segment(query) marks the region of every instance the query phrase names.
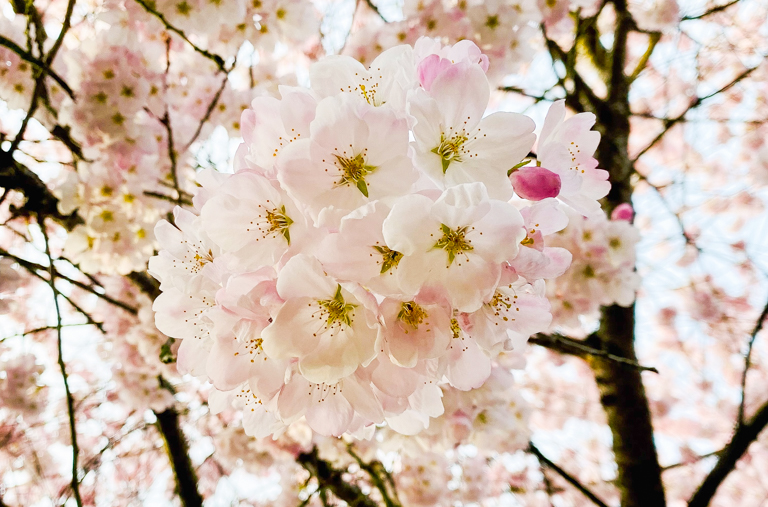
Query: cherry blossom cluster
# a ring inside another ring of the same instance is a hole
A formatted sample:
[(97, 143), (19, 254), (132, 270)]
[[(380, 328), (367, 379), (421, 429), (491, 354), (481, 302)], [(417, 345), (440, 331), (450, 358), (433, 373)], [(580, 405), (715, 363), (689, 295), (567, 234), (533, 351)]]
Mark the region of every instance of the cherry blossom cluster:
[[(311, 88), (281, 87), (281, 98), (259, 97), (241, 117), (244, 142), (237, 151), (234, 175), (202, 171), (194, 211), (174, 209), (175, 226), (162, 220), (154, 230), (163, 250), (150, 260), (150, 271), (161, 283), (162, 294), (154, 302), (158, 330), (180, 340), (179, 371), (209, 378), (215, 387), (209, 402), (215, 412), (233, 406), (242, 409), (246, 433), (262, 436), (280, 432), (303, 417), (317, 434), (370, 436), (376, 425), (386, 422), (396, 433), (417, 434), (444, 412), (441, 383), (465, 392), (483, 386), (499, 353), (520, 358), (529, 335), (547, 329), (551, 320), (544, 279), (557, 277), (567, 269), (571, 255), (562, 248), (545, 246), (545, 239), (568, 225), (564, 202), (585, 213), (600, 212), (596, 199), (608, 193), (607, 173), (591, 158), (600, 136), (590, 130), (595, 118), (587, 113), (564, 120), (564, 104), (556, 103), (545, 122), (539, 142), (537, 166), (526, 166), (535, 139), (533, 121), (522, 115), (500, 111), (483, 117), (489, 101), (488, 60), (472, 42), (446, 47), (426, 38), (413, 47), (404, 44), (383, 53), (367, 68), (348, 56), (329, 57), (311, 66)], [(492, 408), (463, 416), (496, 419)]]
[(630, 222), (633, 214), (629, 205), (615, 209), (610, 221), (602, 212), (589, 218), (570, 213), (568, 226), (546, 242), (554, 248), (565, 248), (574, 255), (570, 269), (548, 286), (548, 296), (551, 302), (555, 325), (570, 327), (579, 327), (579, 315), (594, 315), (601, 305), (607, 306), (613, 304), (628, 306), (632, 304), (641, 280), (634, 268), (636, 260), (636, 247), (640, 237), (639, 231)]

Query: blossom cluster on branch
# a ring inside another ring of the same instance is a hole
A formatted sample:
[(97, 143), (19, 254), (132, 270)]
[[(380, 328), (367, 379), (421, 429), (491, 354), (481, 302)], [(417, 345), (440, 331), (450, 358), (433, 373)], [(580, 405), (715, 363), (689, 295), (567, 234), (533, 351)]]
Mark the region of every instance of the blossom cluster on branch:
[[(301, 417), (319, 434), (369, 437), (378, 423), (404, 434), (417, 434), (443, 412), (441, 382), (463, 391), (482, 387), (502, 353), (505, 362), (521, 368), (527, 337), (547, 329), (552, 319), (544, 280), (557, 278), (568, 268), (572, 255), (564, 248), (547, 246), (548, 238), (569, 224), (565, 208), (597, 217), (601, 212), (597, 200), (608, 192), (607, 176), (592, 157), (600, 135), (590, 130), (595, 117), (584, 113), (565, 120), (562, 102), (551, 109), (538, 144), (538, 165), (525, 167), (535, 140), (533, 120), (515, 113), (497, 112), (484, 117), (490, 94), (486, 57), (470, 42), (444, 47), (437, 41), (421, 38), (414, 47), (405, 44), (383, 52), (368, 68), (347, 56), (328, 57), (310, 67), (311, 88), (281, 87), (281, 98), (257, 98), (242, 117), (244, 141), (237, 153), (234, 174), (200, 173), (194, 212), (176, 208), (173, 225), (162, 220), (154, 231), (163, 249), (148, 264), (163, 293), (154, 302), (158, 330), (182, 341), (179, 351), (180, 371), (209, 378), (215, 387), (210, 403), (217, 412), (233, 404), (243, 411), (245, 432), (256, 437), (279, 433)], [(493, 417), (485, 410), (473, 418)]]

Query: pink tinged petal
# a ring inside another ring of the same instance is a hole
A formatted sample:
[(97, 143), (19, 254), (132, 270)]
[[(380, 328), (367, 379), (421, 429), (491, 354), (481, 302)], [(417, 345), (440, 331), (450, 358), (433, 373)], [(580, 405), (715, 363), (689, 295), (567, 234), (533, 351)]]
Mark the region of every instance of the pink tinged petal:
[(405, 397), (409, 396), (416, 390), (420, 377), (415, 371), (409, 368), (402, 368), (395, 365), (385, 356), (379, 356), (379, 360), (374, 369), (371, 375), (371, 380), (376, 387), (390, 396), (397, 397)]
[(342, 386), (341, 393), (347, 400), (353, 408), (355, 412), (365, 418), (368, 422), (378, 424), (384, 421), (384, 415), (382, 407), (370, 385), (370, 383), (362, 380), (353, 375), (341, 381)]
[(278, 276), (277, 287), (278, 294), (284, 299), (305, 297), (320, 300), (332, 298), (338, 284), (325, 274), (319, 261), (315, 258), (305, 254), (299, 254), (290, 259), (281, 270)]
[(418, 64), (417, 71), (419, 81), (423, 88), (429, 91), (431, 88), (433, 82), (438, 75), (452, 65), (450, 60), (445, 59), (436, 54), (431, 54), (425, 58)]
[(435, 203), (431, 211), (432, 215), (441, 223), (453, 229), (470, 225), (487, 215), (491, 208), (490, 202), (486, 186), (481, 182), (458, 185), (447, 189)]
[(539, 148), (549, 141), (553, 134), (557, 126), (561, 124), (565, 117), (565, 99), (554, 102), (550, 107), (545, 119), (539, 139)]
[(631, 221), (634, 215), (634, 211), (630, 203), (622, 203), (613, 210), (611, 214), (611, 220), (632, 222)]
[(520, 212), (524, 219), (526, 228), (539, 230), (545, 236), (555, 233), (565, 228), (568, 224), (568, 216), (561, 210), (557, 200), (553, 199), (545, 199), (522, 209), (521, 208)]
[(243, 410), (243, 429), (248, 436), (255, 438), (264, 438), (273, 434), (279, 431), (285, 427), (276, 417), (273, 413), (267, 411), (263, 404), (249, 404)]
[(294, 298), (287, 301), (280, 309), (271, 324), (263, 330), (262, 335), (263, 340), (262, 347), (267, 356), (274, 359), (286, 359), (305, 356), (315, 350), (320, 342), (319, 329), (322, 325), (312, 316), (318, 309), (317, 304), (310, 306), (314, 300), (307, 298)]
[(180, 339), (189, 338), (201, 338), (208, 335), (208, 330), (203, 328), (199, 320), (199, 315), (210, 307), (197, 297), (191, 297), (175, 288), (170, 288), (159, 296), (152, 305), (155, 312), (155, 324), (161, 332), (171, 337)]
[(386, 420), (389, 427), (394, 431), (400, 434), (412, 436), (418, 434), (429, 426), (429, 417), (426, 416), (415, 410), (409, 409), (400, 414), (392, 416), (388, 416)]
[(470, 338), (454, 338), (452, 345), (452, 350), (448, 358), (448, 362), (445, 375), (452, 386), (460, 390), (466, 391), (480, 387), (490, 375), (491, 371), (491, 362), (489, 357), (485, 355), (476, 343)]
[(311, 393), (310, 384), (301, 375), (293, 374), (289, 382), (283, 387), (278, 395), (277, 405), (280, 418), (287, 424), (290, 424), (303, 415), (306, 409), (311, 403)]
[(384, 238), (388, 247), (408, 256), (425, 251), (433, 246), (429, 235), (434, 230), (439, 230), (440, 224), (430, 216), (430, 210), (433, 204), (432, 200), (425, 196), (417, 194), (413, 194), (401, 198), (394, 202), (390, 215), (384, 220), (382, 229)]
[(557, 197), (560, 192), (561, 186), (561, 180), (559, 175), (543, 167), (523, 167), (513, 172), (510, 177), (514, 190), (521, 197), (533, 201), (540, 201), (547, 198)]
[(230, 390), (245, 382), (250, 376), (255, 363), (251, 363), (251, 357), (246, 347), (232, 336), (214, 339), (207, 362), (206, 370), (211, 381), (217, 389)]
[[(316, 432), (324, 436), (340, 436), (347, 431), (354, 415), (354, 410), (348, 400), (334, 387), (325, 388), (332, 392), (317, 400), (313, 400), (307, 409), (305, 414), (308, 425)], [(322, 388), (316, 384), (311, 388), (316, 389)]]
[[(483, 70), (476, 65), (466, 62), (461, 62), (448, 68), (439, 75), (433, 82), (429, 93), (437, 102), (444, 121), (445, 128), (451, 126), (457, 130), (464, 128), (468, 131), (473, 128), (479, 123), (488, 104), (490, 96), (490, 86)], [(439, 138), (435, 140), (439, 142)]]
[(511, 203), (495, 200), (490, 202), (490, 212), (474, 224), (474, 229), (466, 234), (475, 250), (471, 251), (491, 263), (499, 263), (513, 259), (517, 256), (520, 243), (526, 236), (523, 217)]
[(208, 405), (211, 412), (214, 415), (218, 414), (232, 407), (233, 393), (232, 391), (225, 392), (214, 388), (210, 390), (208, 397)]
[(206, 366), (212, 343), (208, 340), (203, 340), (191, 338), (182, 341), (177, 352), (177, 367), (180, 374), (190, 374), (196, 377), (207, 375)]

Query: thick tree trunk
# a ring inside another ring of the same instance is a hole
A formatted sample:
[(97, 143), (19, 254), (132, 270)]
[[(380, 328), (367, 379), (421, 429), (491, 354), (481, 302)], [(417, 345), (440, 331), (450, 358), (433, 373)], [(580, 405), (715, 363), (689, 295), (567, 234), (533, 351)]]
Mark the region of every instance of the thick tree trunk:
[[(613, 439), (613, 449), (618, 469), (617, 486), (620, 491), (622, 507), (665, 507), (665, 499), (657, 453), (654, 443), (651, 416), (641, 376), (641, 371), (598, 356), (588, 359), (599, 388), (601, 402), (607, 416)], [(630, 131), (629, 80), (625, 73), (627, 36), (632, 22), (623, 0), (614, 0), (617, 13), (617, 24), (606, 100), (598, 107), (586, 107), (594, 110), (597, 116), (597, 127), (603, 135), (597, 154), (600, 167), (609, 171), (612, 188), (604, 203), (604, 207), (609, 214), (618, 205), (630, 202), (633, 189), (630, 179), (633, 171), (633, 165), (628, 152), (628, 144)], [(628, 308), (613, 305), (602, 309), (600, 328), (596, 334), (599, 341), (598, 347), (612, 354), (636, 361), (634, 345), (635, 328), (634, 305)]]

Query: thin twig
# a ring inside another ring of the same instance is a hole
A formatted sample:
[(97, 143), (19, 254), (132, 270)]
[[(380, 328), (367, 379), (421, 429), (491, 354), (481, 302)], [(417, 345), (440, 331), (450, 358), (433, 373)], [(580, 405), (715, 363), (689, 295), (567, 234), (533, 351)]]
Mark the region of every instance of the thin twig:
[(44, 218), (39, 224), (45, 243), (45, 250), (49, 260), (50, 274), (49, 284), (52, 291), (56, 314), (57, 322), (56, 328), (57, 334), (58, 362), (63, 380), (66, 396), (71, 443), (72, 445), (72, 473), (71, 486), (76, 503), (78, 507), (82, 507), (83, 504), (79, 489), (78, 466), (78, 461), (79, 449), (78, 445), (75, 421), (74, 400), (69, 387), (67, 372), (63, 357), (62, 338), (62, 320), (60, 307), (58, 301), (58, 291), (55, 285), (55, 281), (56, 271), (54, 267), (53, 258), (51, 254), (48, 235), (45, 228)]
[(604, 502), (576, 479), (542, 454), (538, 448), (531, 442), (528, 449), (541, 463), (551, 469), (563, 478), (567, 482), (573, 486), (596, 505), (600, 507), (609, 507)]
[(640, 364), (636, 361), (610, 353), (604, 350), (594, 348), (586, 344), (582, 341), (556, 334), (547, 335), (547, 334), (538, 333), (529, 339), (531, 343), (563, 353), (569, 354), (581, 357), (585, 355), (602, 357), (615, 362), (623, 364), (642, 371), (648, 371), (659, 374), (658, 370), (654, 367), (645, 366)]
[(220, 71), (226, 72), (224, 59), (220, 56), (203, 49), (191, 42), (185, 33), (176, 27), (170, 24), (163, 14), (156, 10), (145, 0), (134, 0), (140, 5), (149, 13), (155, 16), (162, 22), (166, 29), (177, 34), (197, 52), (206, 58), (214, 62)]
[(738, 426), (742, 426), (744, 423), (744, 416), (746, 393), (746, 389), (747, 375), (748, 371), (751, 366), (751, 357), (753, 346), (757, 336), (762, 329), (765, 321), (768, 316), (768, 303), (767, 301), (750, 335), (748, 343), (747, 351), (745, 355), (744, 366), (741, 379), (741, 398), (738, 410), (738, 417), (737, 422)]
[(47, 68), (45, 62), (40, 60), (30, 53), (19, 46), (11, 40), (1, 35), (0, 36), (0, 46), (3, 46), (9, 49), (15, 53), (23, 60), (41, 70), (46, 69), (47, 74), (58, 83), (67, 94), (74, 100), (75, 96), (74, 93), (67, 83), (53, 70), (51, 68)]
[(693, 16), (685, 16), (681, 18), (681, 21), (697, 20), (702, 19), (716, 13), (721, 12), (738, 3), (741, 0), (733, 0), (729, 2), (712, 8), (699, 15)]

